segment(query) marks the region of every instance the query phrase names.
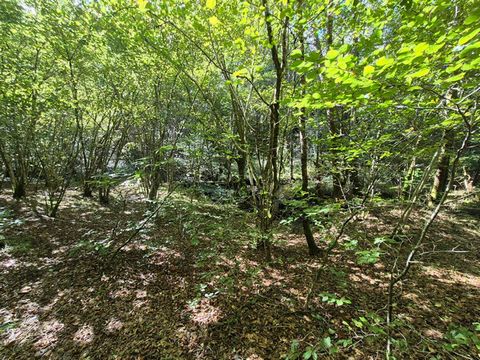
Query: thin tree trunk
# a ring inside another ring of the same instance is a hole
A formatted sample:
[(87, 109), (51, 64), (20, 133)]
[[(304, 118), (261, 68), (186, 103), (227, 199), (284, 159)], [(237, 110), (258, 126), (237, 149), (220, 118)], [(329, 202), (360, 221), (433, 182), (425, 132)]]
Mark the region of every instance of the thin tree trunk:
[(292, 131), (292, 133), (289, 140), (290, 154), (290, 180), (292, 183), (295, 179), (294, 178), (294, 134)]
[[(273, 95), (273, 99), (269, 107), (270, 111), (268, 152), (264, 170), (263, 182), (262, 186), (259, 217), (261, 231), (264, 235), (262, 242), (265, 250), (267, 259), (271, 258), (269, 233), (274, 211), (274, 206), (278, 191), (279, 186), (278, 155), (278, 150), (280, 123), (280, 107), (281, 93), (284, 73), (287, 63), (287, 45), (289, 17), (285, 18), (282, 28), (280, 45), (275, 45), (273, 30), (271, 22), (273, 18), (268, 5), (267, 0), (262, 0), (264, 11), (265, 25), (270, 46), (271, 58), (275, 71), (275, 87)], [(279, 47), (282, 51), (281, 56), (279, 53)]]
[(439, 199), (442, 195), (446, 188), (448, 177), (450, 158), (448, 154), (446, 154), (446, 146), (442, 144), (440, 158), (438, 164), (437, 170), (435, 174), (429, 198), (429, 206), (432, 206), (437, 203)]
[[(299, 135), (300, 155), (301, 165), (302, 187), (302, 195), (308, 206), (308, 191), (309, 193), (308, 184), (309, 180), (308, 173), (308, 141), (306, 127), (306, 109), (301, 109), (301, 114), (299, 118)], [(310, 220), (303, 210), (302, 217), (302, 224), (304, 233), (309, 250), (309, 255), (315, 255), (320, 253), (320, 249), (316, 245), (311, 227)], [(303, 26), (301, 26), (298, 35), (300, 39), (302, 56), (302, 60), (303, 60), (305, 53), (304, 31)], [(300, 77), (300, 82), (302, 86), (302, 96), (304, 96), (306, 83), (304, 74)], [(300, 10), (302, 9), (302, 1), (299, 1), (298, 5)], [(293, 150), (291, 155), (293, 159)]]
[(426, 220), (419, 236), (412, 248), (401, 271), (397, 272), (397, 267), (398, 257), (390, 272), (390, 279), (388, 287), (387, 300), (387, 314), (386, 318), (387, 322), (387, 332), (388, 330), (386, 353), (388, 359), (390, 358), (392, 341), (391, 325), (393, 321), (394, 299), (394, 294), (395, 286), (407, 276), (417, 252), (422, 245), (431, 226), (438, 215), (447, 197), (453, 186), (455, 179), (455, 175), (458, 164), (461, 157), (468, 145), (472, 132), (472, 126), (468, 121), (465, 115), (461, 113), (463, 119), (466, 125), (467, 129), (461, 145), (457, 150), (453, 162), (445, 190), (442, 194), (427, 220)]

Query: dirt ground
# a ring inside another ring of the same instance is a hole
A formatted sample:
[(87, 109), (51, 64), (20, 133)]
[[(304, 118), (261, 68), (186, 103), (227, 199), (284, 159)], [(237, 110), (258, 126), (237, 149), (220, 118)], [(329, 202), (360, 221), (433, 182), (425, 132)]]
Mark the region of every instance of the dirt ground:
[[(0, 359), (30, 359), (34, 357), (70, 359), (262, 359), (296, 358), (311, 347), (321, 358), (384, 359), (386, 338), (385, 330), (386, 288), (394, 245), (381, 247), (380, 262), (358, 265), (356, 250), (348, 248), (355, 240), (361, 246), (371, 246), (373, 239), (389, 234), (399, 215), (398, 205), (379, 204), (349, 225), (339, 247), (328, 260), (307, 307), (304, 303), (321, 260), (309, 257), (302, 235), (291, 233), (284, 225), (275, 235), (272, 261), (266, 263), (264, 255), (253, 247), (255, 230), (251, 214), (241, 211), (233, 205), (219, 204), (175, 194), (156, 219), (113, 258), (111, 250), (126, 240), (145, 213), (147, 206), (135, 191), (117, 195), (110, 206), (101, 206), (93, 200), (81, 198), (79, 191), (70, 190), (56, 220), (42, 215), (40, 198), (15, 202), (5, 190), (0, 196), (0, 205), (6, 246), (0, 253)], [(395, 350), (399, 359), (431, 359), (476, 358), (478, 351), (471, 343), (450, 347), (449, 334), (453, 328), (472, 328), (472, 324), (480, 321), (480, 218), (459, 207), (451, 207), (441, 214), (429, 233), (427, 243), (397, 294), (396, 305)], [(415, 237), (427, 212), (416, 211), (406, 230), (406, 250)], [(338, 229), (339, 219), (334, 225), (316, 233), (317, 241), (325, 247), (324, 238)]]

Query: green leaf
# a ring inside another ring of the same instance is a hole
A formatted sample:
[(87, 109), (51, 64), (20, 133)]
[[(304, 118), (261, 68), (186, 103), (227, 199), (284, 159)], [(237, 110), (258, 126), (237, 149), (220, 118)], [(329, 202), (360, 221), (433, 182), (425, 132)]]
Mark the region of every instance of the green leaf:
[(356, 252), (357, 258), (357, 264), (361, 265), (366, 264), (373, 264), (375, 263), (379, 260), (381, 252), (377, 250), (366, 250), (364, 251), (360, 251)]
[(446, 80), (443, 81), (445, 82), (455, 82), (461, 80), (465, 75), (465, 73), (461, 73), (457, 75), (456, 75), (446, 79)]
[(363, 328), (363, 324), (362, 322), (355, 319), (352, 320), (352, 321), (356, 327), (361, 328)]
[(413, 50), (415, 55), (415, 56), (419, 56), (423, 54), (429, 47), (429, 44), (423, 42), (416, 45)]
[(375, 70), (374, 66), (368, 65), (364, 67), (363, 72), (363, 76), (367, 77), (375, 71)]
[(301, 58), (302, 56), (303, 55), (301, 50), (300, 49), (296, 49), (292, 51), (290, 55), (292, 59)]
[(468, 42), (476, 36), (480, 31), (480, 27), (459, 39), (458, 44), (458, 45), (462, 45)]
[(308, 349), (304, 352), (303, 357), (303, 359), (307, 360), (311, 358), (313, 353), (313, 349), (311, 348), (306, 348)]
[(326, 55), (326, 58), (330, 60), (335, 59), (340, 53), (339, 51), (332, 49), (328, 51)]
[(385, 56), (380, 58), (376, 61), (376, 65), (384, 67), (383, 66), (387, 67), (392, 65), (394, 63), (394, 59), (390, 58), (386, 58)]
[(216, 5), (216, 0), (206, 0), (206, 7), (209, 9), (214, 9)]
[(430, 71), (430, 69), (428, 68), (424, 68), (408, 75), (407, 76), (413, 79), (414, 78), (418, 78), (426, 76)]
[(216, 26), (220, 24), (220, 20), (215, 16), (213, 16), (208, 19), (210, 24), (213, 26)]
[(328, 348), (327, 349), (332, 347), (332, 342), (330, 337), (326, 337), (322, 339), (322, 344), (324, 348)]

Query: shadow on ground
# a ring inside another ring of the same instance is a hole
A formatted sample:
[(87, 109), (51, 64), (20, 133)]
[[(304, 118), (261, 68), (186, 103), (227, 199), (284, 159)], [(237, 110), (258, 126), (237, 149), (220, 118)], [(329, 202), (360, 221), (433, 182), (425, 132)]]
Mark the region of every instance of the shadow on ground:
[[(308, 258), (302, 236), (279, 233), (273, 260), (269, 263), (252, 246), (255, 234), (250, 216), (231, 206), (202, 202), (179, 195), (175, 196), (159, 217), (113, 259), (107, 245), (116, 246), (127, 238), (147, 208), (135, 197), (126, 208), (118, 202), (104, 208), (71, 191), (56, 220), (45, 217), (29, 203), (13, 203), (7, 195), (0, 198), (0, 206), (12, 209), (11, 218), (22, 218), (24, 223), (10, 226), (5, 233), (7, 248), (0, 253), (0, 322), (1, 354), (8, 359), (29, 359), (33, 357), (64, 358), (259, 359), (276, 359), (288, 353), (294, 340), (298, 340), (301, 348), (317, 344), (322, 338), (329, 337), (334, 340), (350, 338), (354, 341), (330, 356), (337, 358), (384, 358), (385, 335), (381, 331), (375, 332), (375, 326), (381, 327), (385, 313), (385, 290), (389, 263), (381, 262), (374, 265), (356, 265), (354, 251), (338, 251), (329, 259), (307, 309), (305, 301), (314, 274), (320, 264), (318, 259)], [(395, 331), (396, 338), (406, 338), (411, 356), (443, 354), (442, 339), (452, 324), (470, 326), (474, 319), (480, 319), (480, 283), (478, 243), (478, 221), (467, 214), (460, 216), (447, 213), (436, 224), (431, 233), (420, 264), (415, 267), (402, 288), (394, 311), (403, 325)], [(396, 216), (395, 210), (380, 209), (348, 229), (343, 241), (358, 239), (362, 242), (388, 233)], [(320, 293), (328, 293), (351, 301), (340, 306), (323, 302)], [(354, 323), (363, 317), (370, 324), (360, 327)], [(407, 229), (413, 238), (420, 222)], [(453, 248), (469, 252), (453, 253), (443, 252)], [(426, 214), (418, 213), (417, 219)]]

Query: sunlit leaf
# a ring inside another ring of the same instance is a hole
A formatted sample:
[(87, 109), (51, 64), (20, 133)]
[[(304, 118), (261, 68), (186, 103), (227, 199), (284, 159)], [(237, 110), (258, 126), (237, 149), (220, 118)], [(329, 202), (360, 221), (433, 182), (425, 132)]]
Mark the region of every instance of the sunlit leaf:
[(326, 57), (327, 59), (331, 60), (336, 58), (340, 53), (340, 52), (334, 49), (331, 49), (327, 52)]
[(137, 0), (138, 6), (140, 10), (144, 11), (146, 10), (146, 6), (148, 1), (146, 0)]
[(461, 73), (457, 75), (456, 75), (446, 79), (446, 80), (443, 81), (445, 82), (455, 82), (460, 80), (464, 78), (465, 74), (466, 73)]
[(216, 26), (220, 24), (221, 23), (219, 19), (215, 16), (213, 16), (208, 19), (210, 24), (213, 26)]
[(394, 59), (390, 58), (382, 57), (376, 61), (376, 65), (384, 67), (383, 66), (387, 67), (393, 64), (394, 63)]
[(209, 9), (214, 9), (216, 5), (216, 0), (206, 0), (206, 7)]
[(424, 68), (408, 75), (408, 77), (412, 78), (418, 78), (426, 76), (428, 73), (429, 75), (430, 69), (428, 68)]
[(468, 34), (459, 39), (458, 44), (458, 45), (462, 45), (468, 42), (476, 36), (480, 31), (480, 27), (479, 27)]
[(363, 76), (367, 77), (375, 71), (375, 70), (374, 66), (368, 65), (364, 67), (363, 72)]

